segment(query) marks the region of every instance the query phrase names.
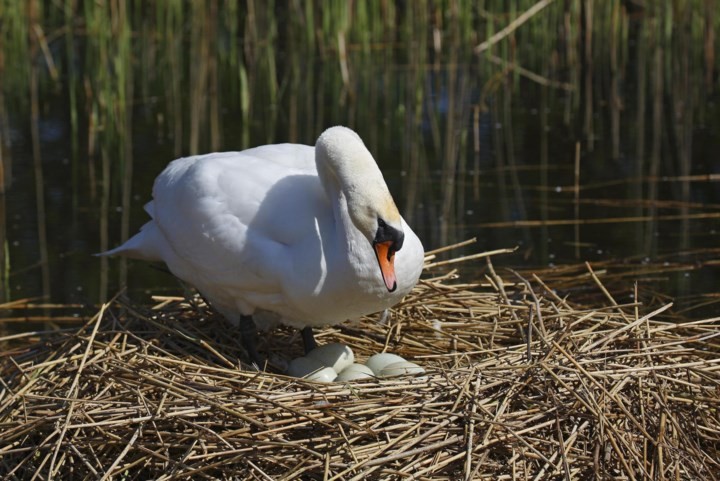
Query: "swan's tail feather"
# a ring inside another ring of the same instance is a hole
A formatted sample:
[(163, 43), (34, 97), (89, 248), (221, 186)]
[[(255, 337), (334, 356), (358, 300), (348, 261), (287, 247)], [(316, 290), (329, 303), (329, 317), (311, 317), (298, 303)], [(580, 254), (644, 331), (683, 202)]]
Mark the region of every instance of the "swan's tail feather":
[(154, 221), (150, 221), (141, 227), (141, 231), (129, 239), (123, 244), (113, 249), (101, 253), (95, 254), (98, 256), (109, 256), (120, 255), (129, 258), (151, 261), (163, 261), (162, 252), (164, 240), (162, 235)]

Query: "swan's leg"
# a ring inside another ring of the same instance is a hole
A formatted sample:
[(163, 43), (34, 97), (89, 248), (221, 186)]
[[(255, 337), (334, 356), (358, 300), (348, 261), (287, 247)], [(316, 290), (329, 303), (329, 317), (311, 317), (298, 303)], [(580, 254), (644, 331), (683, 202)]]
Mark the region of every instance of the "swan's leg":
[(301, 330), (305, 352), (307, 354), (318, 347), (317, 343), (314, 336), (311, 326), (307, 326)]
[(242, 338), (241, 342), (248, 353), (252, 361), (258, 366), (263, 366), (264, 363), (261, 358), (257, 350), (257, 328), (251, 316), (241, 315), (239, 325)]

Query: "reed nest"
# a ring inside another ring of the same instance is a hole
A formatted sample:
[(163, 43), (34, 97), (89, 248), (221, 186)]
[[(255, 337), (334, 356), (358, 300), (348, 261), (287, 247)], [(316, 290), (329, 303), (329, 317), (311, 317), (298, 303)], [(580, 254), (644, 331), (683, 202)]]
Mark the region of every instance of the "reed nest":
[[(15, 336), (0, 358), (0, 471), (6, 479), (323, 479), (717, 479), (720, 475), (720, 320), (681, 321), (668, 316), (669, 306), (618, 305), (591, 269), (585, 278), (608, 299), (602, 306), (575, 305), (536, 277), (504, 272), (497, 276), (488, 259), (483, 280), (463, 284), (454, 270), (432, 278), (433, 264), (410, 296), (384, 316), (375, 315), (318, 332), (319, 343), (340, 342), (350, 345), (360, 360), (380, 351), (395, 352), (427, 368), (423, 376), (320, 384), (273, 373), (272, 364), (262, 373), (245, 364), (238, 333), (198, 299), (158, 298), (150, 308), (119, 298), (103, 306), (85, 326), (38, 335)], [(274, 364), (301, 355), (299, 337), (292, 330), (278, 329), (261, 338), (261, 349)]]

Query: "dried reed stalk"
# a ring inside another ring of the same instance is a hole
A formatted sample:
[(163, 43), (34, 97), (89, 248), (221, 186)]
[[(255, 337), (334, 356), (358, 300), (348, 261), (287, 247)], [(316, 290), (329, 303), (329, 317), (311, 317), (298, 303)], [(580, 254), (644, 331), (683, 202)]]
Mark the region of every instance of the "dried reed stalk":
[[(103, 307), (97, 316), (80, 329), (13, 337), (0, 357), (0, 471), (4, 479), (278, 479), (696, 479), (718, 479), (720, 471), (720, 319), (669, 321), (666, 305), (642, 311), (642, 306), (618, 304), (602, 283), (603, 271), (587, 270), (584, 287), (602, 291), (608, 305), (579, 306), (555, 293), (552, 284), (511, 273), (504, 280), (492, 269), (487, 286), (460, 284), (455, 270), (421, 282), (383, 324), (376, 315), (319, 332), (321, 342), (342, 342), (351, 346), (361, 360), (385, 348), (422, 364), (428, 369), (425, 376), (321, 385), (249, 368), (244, 362), (238, 334), (200, 301), (160, 296), (155, 307), (144, 307), (121, 298)], [(296, 333), (280, 328), (261, 339), (271, 364), (269, 371), (301, 353)]]

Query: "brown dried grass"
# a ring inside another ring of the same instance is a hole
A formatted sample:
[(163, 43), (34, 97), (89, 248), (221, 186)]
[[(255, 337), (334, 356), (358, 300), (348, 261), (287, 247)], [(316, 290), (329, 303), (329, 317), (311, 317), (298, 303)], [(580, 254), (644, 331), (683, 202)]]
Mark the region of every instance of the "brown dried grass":
[[(353, 479), (717, 479), (720, 475), (720, 319), (685, 321), (667, 317), (669, 304), (641, 313), (642, 305), (617, 305), (589, 265), (585, 277), (609, 299), (605, 307), (585, 308), (557, 296), (537, 276), (527, 279), (511, 272), (501, 279), (489, 263), (483, 283), (460, 284), (455, 271), (422, 281), (384, 324), (375, 316), (321, 331), (319, 341), (348, 343), (360, 359), (386, 349), (426, 366), (426, 376), (321, 385), (267, 372), (255, 372), (238, 359), (243, 353), (237, 334), (202, 303), (167, 297), (150, 309), (119, 298), (101, 308), (95, 317), (80, 329), (15, 338), (0, 360), (0, 471), (6, 479)], [(296, 333), (280, 328), (262, 339), (271, 360), (286, 360), (301, 354)]]

